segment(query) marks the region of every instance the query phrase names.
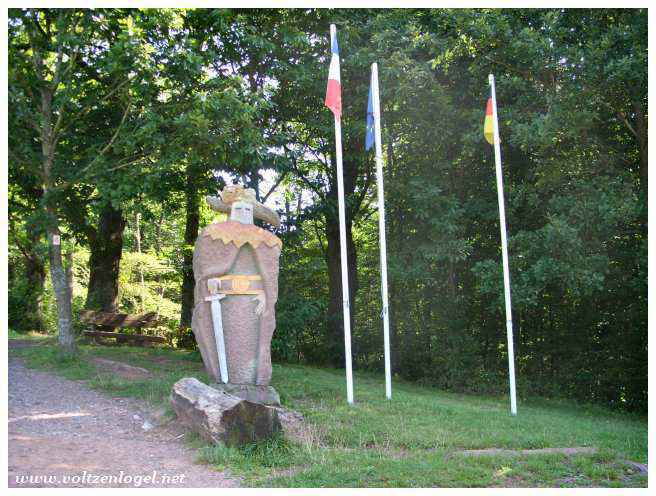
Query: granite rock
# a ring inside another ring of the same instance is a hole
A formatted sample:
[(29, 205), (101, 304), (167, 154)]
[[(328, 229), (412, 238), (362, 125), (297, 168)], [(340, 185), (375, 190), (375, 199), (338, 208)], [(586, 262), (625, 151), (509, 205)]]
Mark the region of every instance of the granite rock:
[(180, 422), (200, 435), (205, 440), (216, 444), (222, 443), (228, 446), (237, 446), (266, 439), (281, 431), (281, 425), (276, 409), (246, 400), (218, 390), (206, 385), (194, 378), (183, 378), (174, 384), (170, 397), (172, 406), (177, 415)]

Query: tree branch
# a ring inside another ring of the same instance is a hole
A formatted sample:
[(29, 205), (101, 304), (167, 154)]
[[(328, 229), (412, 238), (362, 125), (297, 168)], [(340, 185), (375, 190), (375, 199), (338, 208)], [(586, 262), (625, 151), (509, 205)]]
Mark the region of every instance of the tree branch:
[[(61, 80), (61, 68), (63, 57), (63, 45), (62, 41), (58, 38), (58, 42), (56, 60), (52, 83), (52, 92), (54, 93)], [(59, 18), (60, 23), (63, 18), (63, 11), (60, 11)]]
[[(365, 176), (365, 182), (360, 195), (356, 195), (356, 206), (355, 213), (358, 213), (360, 211), (362, 203), (365, 198), (372, 181), (373, 175), (372, 173), (373, 167), (369, 166), (366, 171)], [(353, 216), (355, 219), (355, 214)]]
[(103, 147), (95, 158), (81, 170), (82, 175), (102, 156), (106, 153), (109, 148), (113, 145), (121, 130), (129, 112), (131, 105), (131, 98), (127, 104), (121, 120), (109, 142)]
[(56, 189), (61, 190), (71, 186), (75, 181), (81, 179), (92, 166), (111, 148), (118, 136), (128, 115), (131, 105), (131, 100), (129, 100), (124, 112), (121, 120), (110, 140), (88, 164), (80, 170), (73, 181), (66, 181), (58, 185)]
[(289, 171), (286, 171), (281, 174), (276, 182), (269, 191), (262, 199), (262, 203), (264, 203), (280, 184), (286, 176), (288, 172)]
[(286, 155), (290, 160), (295, 173), (300, 178), (302, 182), (307, 185), (309, 189), (315, 192), (320, 198), (324, 197), (323, 191), (319, 189), (308, 180), (304, 174), (300, 173), (297, 164), (297, 159), (292, 155), (290, 158), (290, 152), (286, 145), (283, 145), (284, 150)]
[(120, 163), (119, 161), (119, 164), (107, 170), (108, 172), (112, 172), (123, 168), (133, 164), (145, 158), (150, 154), (146, 153), (142, 153), (131, 159), (126, 162)]
[(313, 228), (318, 239), (319, 245), (322, 252), (324, 256), (324, 258), (327, 258), (327, 248), (324, 247), (324, 242), (321, 233), (316, 224), (316, 222), (312, 222), (310, 223)]
[(130, 80), (128, 78), (116, 86), (102, 98), (98, 100), (94, 100), (93, 104), (91, 104), (81, 109), (69, 119), (68, 118), (67, 124), (62, 127), (62, 130), (65, 129), (78, 119), (88, 112), (94, 107), (104, 102), (112, 96), (119, 90), (127, 84)]

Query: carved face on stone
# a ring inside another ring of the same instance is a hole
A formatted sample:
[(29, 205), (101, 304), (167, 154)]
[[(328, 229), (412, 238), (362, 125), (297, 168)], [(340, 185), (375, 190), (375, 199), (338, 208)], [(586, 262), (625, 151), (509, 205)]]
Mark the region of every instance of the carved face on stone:
[[(253, 219), (257, 218), (266, 222), (276, 227), (280, 227), (280, 220), (278, 214), (273, 210), (264, 205), (257, 200), (255, 190), (250, 188), (246, 189), (239, 185), (226, 186), (217, 196), (207, 196), (206, 199), (212, 209), (219, 212), (230, 214), (230, 220), (241, 223), (253, 225)], [(247, 205), (246, 210), (250, 210), (250, 215), (244, 211), (243, 203), (240, 203), (240, 208), (235, 208), (238, 202), (245, 202)]]
[(231, 211), (230, 220), (239, 222), (243, 224), (253, 224), (253, 218), (254, 220), (253, 211), (254, 209), (252, 204), (247, 202), (239, 201), (235, 201), (231, 207)]

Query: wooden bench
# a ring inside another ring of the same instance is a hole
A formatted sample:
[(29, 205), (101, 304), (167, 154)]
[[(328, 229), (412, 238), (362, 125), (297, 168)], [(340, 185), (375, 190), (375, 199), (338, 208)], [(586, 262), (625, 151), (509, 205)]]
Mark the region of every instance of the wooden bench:
[[(130, 342), (139, 345), (144, 345), (148, 343), (167, 343), (167, 339), (163, 337), (143, 334), (143, 328), (154, 327), (158, 325), (155, 312), (151, 312), (140, 315), (132, 315), (119, 313), (99, 312), (88, 310), (83, 310), (80, 314), (81, 321), (92, 326), (92, 329), (83, 331), (83, 335), (91, 337), (98, 341), (98, 338), (115, 338), (117, 343), (123, 343)], [(128, 334), (120, 332), (112, 332), (117, 328), (121, 329), (128, 328), (136, 329), (137, 334)]]

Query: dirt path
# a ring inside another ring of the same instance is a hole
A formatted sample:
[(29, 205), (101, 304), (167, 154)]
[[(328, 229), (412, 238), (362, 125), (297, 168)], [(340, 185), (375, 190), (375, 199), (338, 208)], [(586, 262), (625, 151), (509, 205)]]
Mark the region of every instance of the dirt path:
[(145, 404), (131, 399), (108, 397), (90, 389), (81, 382), (68, 380), (46, 373), (27, 369), (18, 358), (9, 356), (9, 413), (8, 471), (9, 487), (236, 487), (239, 482), (196, 462), (194, 450), (186, 447), (182, 439), (184, 431), (174, 423), (145, 431), (142, 426), (150, 412)]

